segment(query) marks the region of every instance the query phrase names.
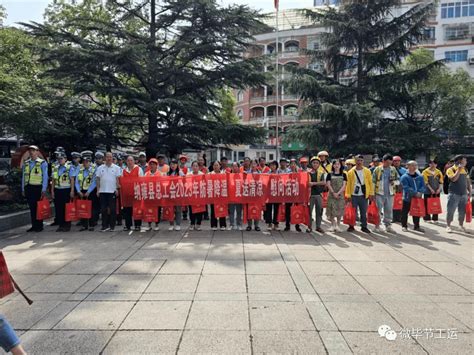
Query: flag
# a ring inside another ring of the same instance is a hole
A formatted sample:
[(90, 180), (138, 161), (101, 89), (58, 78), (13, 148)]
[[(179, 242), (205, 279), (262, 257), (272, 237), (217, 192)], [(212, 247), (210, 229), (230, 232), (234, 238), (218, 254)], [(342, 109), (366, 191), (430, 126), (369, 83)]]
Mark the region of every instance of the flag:
[(277, 9), (278, 11), (279, 7), (279, 0), (274, 0), (274, 5), (275, 9)]

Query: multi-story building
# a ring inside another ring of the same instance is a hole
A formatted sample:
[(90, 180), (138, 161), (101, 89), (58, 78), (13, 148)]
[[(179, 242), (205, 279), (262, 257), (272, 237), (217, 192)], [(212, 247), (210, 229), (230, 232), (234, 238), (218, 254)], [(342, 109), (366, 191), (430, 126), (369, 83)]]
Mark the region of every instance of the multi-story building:
[[(288, 78), (290, 65), (320, 70), (323, 64), (312, 62), (304, 53), (304, 49), (319, 49), (321, 35), (326, 29), (311, 22), (301, 14), (299, 9), (279, 11), (279, 41), (278, 50), (279, 76), (283, 83), (279, 87), (279, 94), (277, 98), (275, 83), (255, 88), (235, 92), (237, 103), (235, 109), (237, 115), (243, 124), (268, 128), (268, 135), (263, 145), (231, 147), (233, 151), (225, 154), (234, 160), (239, 160), (246, 156), (253, 158), (263, 156), (268, 160), (276, 159), (276, 129), (278, 125), (278, 142), (283, 156), (301, 155), (307, 148), (296, 142), (282, 145), (282, 136), (291, 125), (304, 122), (297, 117), (302, 104), (298, 98), (288, 94), (283, 81)], [(434, 59), (446, 59), (448, 67), (453, 69), (462, 68), (467, 71), (474, 77), (474, 0), (454, 1), (440, 0), (426, 27), (427, 39), (419, 45), (433, 51)], [(255, 35), (255, 44), (247, 54), (249, 57), (265, 56), (265, 66), (261, 69), (270, 74), (275, 74), (276, 60), (275, 52), (276, 44), (276, 32), (272, 32)], [(401, 6), (393, 10), (394, 16), (398, 16), (422, 1), (404, 0)], [(314, 6), (338, 6), (343, 0), (314, 0)], [(269, 26), (275, 26), (275, 14), (271, 14), (266, 21)], [(341, 82), (353, 79), (341, 77)], [(307, 147), (311, 151), (315, 147)]]

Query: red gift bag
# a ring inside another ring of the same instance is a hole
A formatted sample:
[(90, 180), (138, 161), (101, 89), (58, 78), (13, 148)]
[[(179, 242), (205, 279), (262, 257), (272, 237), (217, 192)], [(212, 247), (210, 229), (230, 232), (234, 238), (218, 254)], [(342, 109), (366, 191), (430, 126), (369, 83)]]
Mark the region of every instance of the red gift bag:
[(37, 202), (37, 206), (36, 217), (37, 220), (42, 220), (47, 219), (51, 217), (51, 208), (50, 203), (48, 199), (42, 199)]
[(92, 215), (92, 202), (93, 201), (89, 200), (78, 199), (77, 201), (76, 199), (76, 214), (77, 218), (84, 219), (90, 219)]
[(442, 209), (441, 202), (439, 197), (431, 197), (427, 199), (427, 214), (432, 215), (437, 215), (442, 213)]
[(468, 199), (466, 206), (466, 215), (465, 219), (466, 223), (471, 223), (472, 221), (472, 205), (470, 200)]
[(411, 201), (409, 214), (412, 216), (417, 217), (423, 217), (426, 215), (425, 204), (424, 206), (424, 202), (423, 198), (413, 197)]
[(286, 221), (286, 214), (285, 209), (286, 211), (285, 204), (280, 204), (278, 210), (277, 221), (280, 223), (285, 223)]
[(2, 252), (0, 252), (0, 298), (2, 298), (14, 292), (14, 286), (7, 266), (6, 261)]
[(216, 204), (214, 205), (214, 209), (215, 217), (218, 218), (224, 218), (228, 216), (228, 205), (226, 204)]
[(347, 203), (349, 204), (346, 204), (343, 217), (343, 223), (348, 225), (351, 226), (355, 226), (356, 222), (356, 213), (355, 208), (353, 208), (351, 203)]
[(70, 202), (65, 204), (65, 221), (68, 222), (76, 221), (80, 218), (77, 217), (76, 203), (74, 202)]
[(380, 219), (379, 212), (377, 206), (375, 202), (372, 202), (369, 206), (367, 212), (367, 222), (370, 224), (379, 225), (380, 223)]
[(290, 223), (294, 225), (299, 224), (304, 224), (307, 219), (305, 217), (305, 210), (303, 205), (293, 205), (291, 208), (291, 214)]
[(191, 207), (193, 215), (194, 214), (198, 213), (202, 213), (206, 211), (206, 206), (205, 204), (202, 204), (198, 205), (192, 205)]
[(403, 195), (401, 192), (397, 192), (394, 197), (393, 210), (402, 210), (403, 204)]
[(132, 209), (133, 220), (140, 220), (144, 219), (144, 209), (143, 205), (141, 201), (135, 201), (133, 204), (133, 211)]
[(145, 207), (143, 210), (143, 220), (146, 222), (159, 222), (158, 215), (158, 207)]
[(248, 205), (247, 214), (247, 219), (250, 220), (260, 220), (261, 218), (262, 210), (261, 205), (251, 204)]
[(322, 195), (322, 204), (323, 208), (327, 208), (328, 194), (327, 190), (326, 192), (322, 192), (321, 197)]
[(162, 217), (163, 221), (170, 221), (170, 222), (174, 221), (175, 217), (175, 210), (174, 206), (167, 206), (162, 208)]

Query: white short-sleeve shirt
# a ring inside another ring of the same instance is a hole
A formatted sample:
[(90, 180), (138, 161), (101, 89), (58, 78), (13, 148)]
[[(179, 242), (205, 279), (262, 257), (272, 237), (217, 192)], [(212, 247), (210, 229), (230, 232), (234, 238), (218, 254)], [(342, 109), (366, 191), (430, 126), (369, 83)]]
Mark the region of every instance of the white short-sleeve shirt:
[(121, 176), (122, 172), (119, 166), (112, 164), (110, 167), (105, 164), (103, 164), (97, 168), (96, 173), (96, 177), (99, 178), (99, 193), (114, 193), (117, 189), (117, 177)]

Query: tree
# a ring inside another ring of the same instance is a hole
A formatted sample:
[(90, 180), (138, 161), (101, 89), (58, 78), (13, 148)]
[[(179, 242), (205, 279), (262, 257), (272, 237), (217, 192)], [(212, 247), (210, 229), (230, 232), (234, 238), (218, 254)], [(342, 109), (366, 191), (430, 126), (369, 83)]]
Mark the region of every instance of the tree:
[(352, 152), (362, 152), (377, 151), (385, 148), (385, 141), (380, 138), (378, 130), (381, 118), (386, 114), (384, 103), (380, 98), (387, 85), (397, 85), (401, 82), (416, 82), (424, 79), (430, 70), (429, 66), (399, 75), (393, 72), (416, 43), (422, 38), (425, 23), (433, 8), (432, 4), (422, 3), (415, 5), (403, 14), (396, 16), (393, 11), (401, 2), (397, 0), (383, 0), (379, 1), (349, 1), (337, 8), (328, 7), (322, 10), (305, 10), (306, 15), (316, 23), (329, 29), (322, 35), (322, 50), (308, 52), (315, 60), (322, 61), (327, 65), (323, 73), (305, 69), (299, 69), (287, 85), (290, 90), (301, 97), (305, 105), (301, 117), (310, 120), (310, 124), (298, 125), (288, 133), (287, 138), (300, 140), (311, 146), (315, 145), (329, 149), (337, 155)]
[[(52, 67), (47, 73), (56, 80), (66, 84), (75, 96), (115, 100), (128, 112), (121, 117), (115, 109), (108, 112), (120, 127), (125, 120), (144, 132), (146, 149), (149, 155), (155, 155), (158, 150), (174, 154), (186, 147), (197, 148), (209, 147), (223, 142), (231, 144), (253, 142), (261, 136), (260, 130), (228, 122), (222, 116), (222, 110), (216, 99), (216, 91), (224, 87), (241, 87), (260, 84), (264, 81), (263, 74), (256, 73), (257, 59), (242, 60), (242, 55), (250, 44), (253, 34), (263, 26), (257, 13), (245, 6), (219, 7), (214, 0), (161, 0), (158, 7), (156, 0), (148, 0), (143, 2), (111, 0), (98, 10), (100, 17), (93, 11), (73, 11), (75, 6), (66, 8), (75, 14), (59, 18), (50, 15), (51, 22), (24, 24), (37, 39), (47, 40), (47, 45), (43, 46), (41, 56), (43, 62)], [(88, 0), (86, 6), (92, 6)]]

